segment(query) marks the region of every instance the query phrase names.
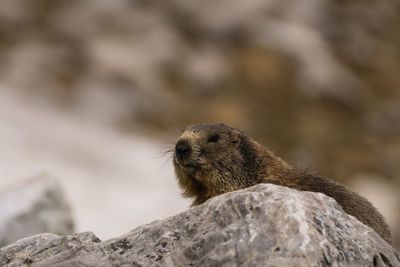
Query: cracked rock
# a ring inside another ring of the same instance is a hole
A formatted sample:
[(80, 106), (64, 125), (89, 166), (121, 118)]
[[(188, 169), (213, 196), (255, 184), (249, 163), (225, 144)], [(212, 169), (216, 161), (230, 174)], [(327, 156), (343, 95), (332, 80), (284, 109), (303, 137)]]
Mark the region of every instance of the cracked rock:
[(102, 242), (93, 234), (88, 232), (64, 236), (52, 234), (41, 234), (20, 240), (13, 244), (0, 249), (0, 265), (21, 266), (28, 263), (32, 266), (239, 266), (400, 266), (400, 260), (395, 250), (378, 235), (375, 231), (344, 212), (335, 200), (320, 193), (300, 192), (289, 188), (268, 184), (261, 184), (247, 189), (225, 194), (211, 199), (205, 203), (172, 217), (141, 226), (120, 237)]

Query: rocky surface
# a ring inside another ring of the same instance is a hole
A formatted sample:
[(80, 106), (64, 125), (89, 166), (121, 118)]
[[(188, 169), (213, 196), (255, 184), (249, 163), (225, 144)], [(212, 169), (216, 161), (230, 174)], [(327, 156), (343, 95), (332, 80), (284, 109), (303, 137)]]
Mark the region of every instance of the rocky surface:
[(269, 184), (262, 184), (243, 190), (215, 197), (204, 204), (172, 217), (142, 226), (120, 237), (105, 241), (99, 240), (94, 234), (87, 232), (65, 236), (50, 234), (42, 234), (20, 240), (13, 244), (0, 249), (0, 265), (15, 266), (29, 265), (34, 266), (237, 266), (372, 266), (400, 266), (400, 258), (393, 248), (389, 245), (374, 231), (343, 211), (333, 199), (319, 193), (299, 192), (295, 190)]
[(19, 239), (37, 234), (46, 232), (57, 234), (70, 234), (74, 231), (72, 215), (69, 206), (57, 181), (47, 176), (42, 175), (25, 181), (5, 190), (0, 192), (0, 247), (7, 245)]

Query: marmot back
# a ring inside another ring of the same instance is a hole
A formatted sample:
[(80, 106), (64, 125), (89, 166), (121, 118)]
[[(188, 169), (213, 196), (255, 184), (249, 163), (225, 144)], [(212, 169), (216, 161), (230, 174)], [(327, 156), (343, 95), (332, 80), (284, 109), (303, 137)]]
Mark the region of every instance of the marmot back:
[(176, 143), (173, 161), (178, 182), (183, 191), (184, 196), (194, 199), (192, 205), (198, 205), (210, 198), (221, 194), (245, 188), (261, 183), (271, 183), (292, 188), (303, 191), (321, 192), (335, 199), (345, 212), (355, 217), (363, 223), (371, 227), (389, 243), (392, 244), (392, 240), (390, 230), (383, 217), (373, 206), (370, 202), (356, 193), (349, 190), (343, 186), (326, 178), (307, 173), (292, 167), (265, 147), (256, 142), (237, 129), (221, 124), (200, 124), (187, 127)]

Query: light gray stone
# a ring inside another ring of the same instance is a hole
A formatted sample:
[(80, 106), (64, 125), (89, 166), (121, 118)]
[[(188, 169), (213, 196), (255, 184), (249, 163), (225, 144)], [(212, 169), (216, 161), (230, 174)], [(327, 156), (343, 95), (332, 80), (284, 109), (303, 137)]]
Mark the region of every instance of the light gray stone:
[(71, 212), (69, 206), (64, 198), (63, 193), (57, 181), (54, 179), (45, 175), (41, 175), (25, 181), (12, 187), (0, 192), (0, 247), (7, 245), (21, 238), (30, 236), (37, 234), (46, 232), (58, 234), (69, 234), (73, 233), (73, 222)]
[(21, 240), (0, 250), (0, 265), (19, 266), (26, 264), (33, 266), (250, 266), (400, 266), (400, 260), (394, 249), (381, 238), (376, 232), (345, 213), (333, 199), (319, 193), (304, 192), (269, 184), (262, 184), (247, 189), (218, 196), (197, 207), (172, 217), (142, 226), (120, 237), (102, 242), (93, 234), (89, 232), (66, 236), (60, 236), (52, 234), (42, 234)]

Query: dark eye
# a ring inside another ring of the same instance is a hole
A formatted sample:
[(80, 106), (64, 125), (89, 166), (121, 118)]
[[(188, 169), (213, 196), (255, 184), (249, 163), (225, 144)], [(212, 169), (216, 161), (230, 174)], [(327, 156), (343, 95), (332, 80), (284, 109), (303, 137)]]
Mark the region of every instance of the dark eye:
[(218, 141), (220, 137), (218, 134), (213, 134), (215, 135), (211, 135), (208, 139), (208, 142), (210, 142), (214, 143)]

